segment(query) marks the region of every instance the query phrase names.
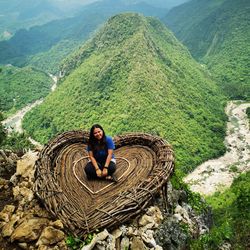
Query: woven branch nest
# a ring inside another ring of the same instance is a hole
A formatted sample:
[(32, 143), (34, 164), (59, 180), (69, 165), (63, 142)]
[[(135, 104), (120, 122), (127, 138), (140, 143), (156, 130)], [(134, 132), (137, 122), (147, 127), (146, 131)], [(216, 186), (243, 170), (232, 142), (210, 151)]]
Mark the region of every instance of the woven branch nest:
[(42, 151), (36, 164), (35, 183), (35, 191), (44, 204), (47, 210), (51, 212), (54, 216), (60, 219), (63, 223), (73, 234), (78, 235), (93, 231), (98, 228), (111, 227), (118, 225), (126, 221), (143, 210), (166, 183), (174, 167), (174, 162), (173, 152), (170, 146), (163, 139), (148, 134), (140, 133), (133, 133), (114, 137), (115, 146), (116, 144), (115, 154), (117, 161), (117, 166), (116, 175), (118, 178), (118, 183), (112, 183), (105, 180), (100, 180), (88, 181), (85, 174), (84, 167), (88, 161), (86, 147), (89, 134), (83, 131), (69, 131), (58, 136), (49, 142)]

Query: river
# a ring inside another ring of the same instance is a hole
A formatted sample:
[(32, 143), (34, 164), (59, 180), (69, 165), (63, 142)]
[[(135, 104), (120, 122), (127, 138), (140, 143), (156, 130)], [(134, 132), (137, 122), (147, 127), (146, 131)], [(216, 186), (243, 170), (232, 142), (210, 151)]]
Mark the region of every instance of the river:
[[(25, 114), (35, 107), (41, 104), (44, 100), (45, 99), (40, 99), (31, 104), (29, 104), (20, 110), (16, 113), (5, 120), (2, 123), (9, 133), (13, 131), (20, 133), (24, 132), (23, 131), (22, 124), (22, 120)], [(58, 77), (51, 74), (48, 75), (53, 79), (53, 84), (51, 87), (51, 92), (52, 92), (56, 89), (58, 80)], [(42, 145), (31, 138), (28, 139), (31, 141), (32, 145), (33, 144), (40, 147)]]
[(225, 110), (228, 117), (227, 128), (227, 133), (224, 141), (227, 151), (223, 156), (216, 159), (209, 160), (203, 163), (199, 166), (191, 173), (184, 178), (184, 181), (190, 185), (191, 190), (205, 196), (210, 195), (217, 191), (222, 191), (231, 185), (233, 181), (240, 173), (250, 170), (250, 142), (249, 123), (246, 112), (247, 107), (250, 107), (250, 103), (244, 103), (237, 101), (230, 101)]

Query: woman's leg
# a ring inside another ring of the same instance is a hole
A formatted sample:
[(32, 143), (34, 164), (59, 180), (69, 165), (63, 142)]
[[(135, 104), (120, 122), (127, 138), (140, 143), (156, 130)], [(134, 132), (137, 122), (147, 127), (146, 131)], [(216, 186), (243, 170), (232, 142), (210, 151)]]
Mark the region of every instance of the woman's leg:
[(112, 161), (111, 161), (108, 168), (108, 175), (111, 176), (113, 175), (116, 170), (116, 164)]
[(91, 161), (87, 163), (85, 167), (85, 172), (87, 176), (88, 179), (96, 179), (97, 177), (95, 169)]

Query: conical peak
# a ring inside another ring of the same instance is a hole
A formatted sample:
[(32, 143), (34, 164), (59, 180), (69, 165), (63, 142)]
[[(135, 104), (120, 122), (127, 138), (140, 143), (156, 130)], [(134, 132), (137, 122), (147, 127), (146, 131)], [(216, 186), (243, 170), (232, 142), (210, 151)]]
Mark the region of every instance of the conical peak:
[(111, 17), (98, 33), (96, 35), (94, 39), (95, 43), (100, 45), (101, 43), (108, 44), (109, 46), (115, 43), (119, 43), (123, 41), (125, 39), (132, 36), (133, 35), (144, 27), (146, 26), (147, 22), (146, 18), (143, 16), (139, 14), (133, 13), (122, 13), (124, 14), (119, 14), (112, 17)]

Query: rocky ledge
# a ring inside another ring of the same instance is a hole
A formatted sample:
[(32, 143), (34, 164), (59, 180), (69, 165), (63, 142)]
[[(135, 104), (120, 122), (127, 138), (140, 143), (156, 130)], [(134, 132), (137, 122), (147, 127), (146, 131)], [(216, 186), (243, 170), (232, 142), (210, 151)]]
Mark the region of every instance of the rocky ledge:
[[(39, 201), (34, 193), (34, 166), (39, 153), (30, 151), (20, 158), (12, 153), (4, 156), (0, 156), (0, 172), (1, 176), (0, 181), (1, 200), (0, 225), (0, 249), (20, 249), (59, 250), (70, 249), (66, 243), (66, 238), (71, 234), (64, 227), (61, 221), (51, 216)], [(211, 215), (209, 211), (205, 214), (197, 214), (187, 202), (187, 195), (185, 191), (181, 190), (174, 190), (169, 182), (167, 191), (168, 195), (166, 203), (167, 207), (163, 206), (164, 202), (161, 198), (157, 198), (154, 204), (145, 211), (145, 213), (133, 219), (130, 224), (122, 225), (110, 231), (106, 229), (93, 235), (92, 241), (87, 245), (79, 247), (83, 250), (126, 249), (185, 249), (190, 238), (196, 238), (200, 235), (207, 232), (211, 223)]]

